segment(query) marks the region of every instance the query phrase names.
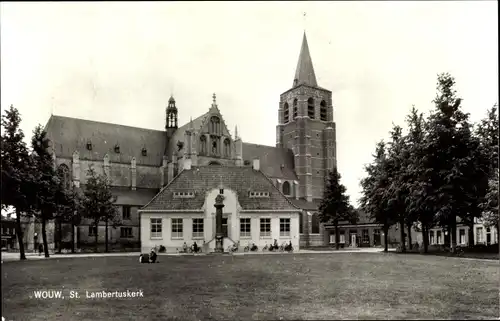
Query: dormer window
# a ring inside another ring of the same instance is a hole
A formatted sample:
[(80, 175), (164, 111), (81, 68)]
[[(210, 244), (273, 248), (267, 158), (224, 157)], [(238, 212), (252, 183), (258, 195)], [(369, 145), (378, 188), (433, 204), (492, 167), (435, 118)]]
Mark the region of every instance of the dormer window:
[(92, 142), (89, 140), (88, 139), (86, 146), (87, 150), (92, 150)]
[(173, 197), (176, 198), (193, 198), (195, 197), (195, 193), (193, 192), (173, 192)]
[(147, 150), (144, 146), (141, 151), (142, 156), (147, 156)]
[(120, 147), (117, 143), (114, 147), (115, 154), (116, 153), (120, 153)]
[(252, 198), (268, 198), (270, 196), (269, 192), (249, 192), (249, 197)]

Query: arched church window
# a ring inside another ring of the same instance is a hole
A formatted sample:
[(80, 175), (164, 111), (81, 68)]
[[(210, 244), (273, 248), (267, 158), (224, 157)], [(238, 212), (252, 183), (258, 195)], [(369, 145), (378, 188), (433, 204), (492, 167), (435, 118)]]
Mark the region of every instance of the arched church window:
[(314, 99), (313, 98), (309, 98), (308, 101), (308, 117), (311, 119), (315, 119), (314, 101)]
[(218, 153), (218, 147), (217, 142), (216, 140), (212, 140), (212, 155), (217, 155)]
[(315, 213), (312, 215), (312, 219), (311, 222), (312, 228), (311, 230), (312, 234), (319, 234), (320, 232), (320, 225), (319, 218), (317, 213)]
[(61, 181), (62, 184), (65, 189), (70, 189), (71, 187), (71, 181), (70, 172), (68, 166), (64, 164), (61, 164), (58, 168), (57, 172), (58, 176)]
[(212, 116), (210, 122), (210, 130), (211, 134), (221, 135), (220, 134), (220, 120), (218, 117), (214, 116)]
[(327, 121), (327, 108), (326, 103), (323, 99), (320, 104), (320, 117), (321, 121)]
[(205, 136), (203, 134), (200, 138), (200, 155), (206, 155), (207, 151), (207, 141)]
[(290, 196), (290, 185), (288, 181), (285, 181), (283, 184), (282, 188), (283, 194), (288, 196), (289, 194)]
[(228, 138), (227, 137), (224, 141), (224, 155), (225, 157), (229, 157), (231, 154), (230, 146), (230, 142)]
[(288, 123), (289, 121), (289, 107), (288, 103), (285, 103), (284, 106), (284, 123)]
[(294, 99), (293, 104), (293, 119), (295, 120), (298, 114), (298, 100), (296, 99)]

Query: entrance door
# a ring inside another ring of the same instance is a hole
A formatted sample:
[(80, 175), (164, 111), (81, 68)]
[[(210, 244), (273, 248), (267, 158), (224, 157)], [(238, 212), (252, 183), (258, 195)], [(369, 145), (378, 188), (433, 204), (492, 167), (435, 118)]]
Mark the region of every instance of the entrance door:
[(491, 244), (491, 233), (487, 233), (486, 236), (486, 244), (489, 245)]
[(357, 247), (356, 238), (356, 234), (351, 234), (351, 246), (353, 247)]

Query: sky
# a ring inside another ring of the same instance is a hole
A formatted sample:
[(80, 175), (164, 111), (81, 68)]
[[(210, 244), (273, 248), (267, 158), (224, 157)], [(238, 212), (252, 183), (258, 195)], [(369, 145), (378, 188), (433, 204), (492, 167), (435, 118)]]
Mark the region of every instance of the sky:
[(413, 104), (424, 114), (433, 108), (438, 73), (449, 72), (455, 77), (459, 96), (463, 98), (463, 105), (473, 121), (481, 119), (498, 100), (498, 10), (496, 1), (348, 2), (47, 2), (1, 3), (0, 31), (1, 49), (1, 111), (13, 104), (22, 114), (22, 127), (28, 141), (36, 124), (45, 125), (52, 114), (74, 117), (161, 130), (165, 127), (165, 108), (171, 93), (176, 98), (180, 125), (207, 112), (212, 102), (212, 94), (216, 93), (218, 106), (229, 129), (234, 133), (235, 124), (243, 141), (275, 146), (279, 96), (292, 86), (303, 34), (305, 29), (319, 87), (332, 90), (337, 136), (338, 168), (354, 206), (360, 195), (359, 180), (365, 176), (364, 165), (371, 161), (376, 142), (387, 138), (393, 122), (406, 128), (404, 120)]

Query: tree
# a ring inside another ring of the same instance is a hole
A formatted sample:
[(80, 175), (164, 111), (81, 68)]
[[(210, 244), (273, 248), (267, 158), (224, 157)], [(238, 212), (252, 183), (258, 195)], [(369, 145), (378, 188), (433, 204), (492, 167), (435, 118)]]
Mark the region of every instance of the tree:
[(407, 185), (409, 193), (406, 202), (407, 222), (415, 221), (419, 222), (418, 227), (422, 234), (424, 253), (428, 253), (428, 247), (429, 243), (428, 232), (434, 223), (434, 213), (432, 209), (428, 207), (428, 196), (430, 195), (431, 187), (427, 177), (428, 170), (424, 166), (423, 160), (425, 153), (423, 142), (425, 138), (425, 120), (422, 113), (419, 113), (413, 105), (410, 113), (406, 118), (406, 120), (409, 130), (406, 136), (407, 143), (406, 146), (408, 151), (407, 166)]
[[(487, 112), (487, 117), (481, 120), (476, 130), (476, 134), (480, 141), (480, 148), (489, 160), (489, 178), (488, 191), (481, 203), (480, 207), (483, 212), (483, 216), (482, 218), (486, 226), (490, 227), (495, 225), (500, 232), (500, 224), (498, 208), (499, 182), (498, 162), (499, 158), (499, 130), (498, 107), (496, 104)], [(497, 233), (497, 235), (500, 241), (500, 233)]]
[(484, 173), (484, 162), (478, 150), (478, 142), (472, 135), (471, 125), (468, 120), (468, 114), (461, 111), (461, 99), (456, 97), (456, 92), (454, 88), (455, 80), (451, 75), (446, 73), (438, 75), (437, 95), (434, 101), (436, 108), (431, 114), (426, 124), (426, 136), (424, 140), (425, 155), (423, 158), (427, 179), (432, 184), (426, 206), (436, 213), (437, 222), (443, 227), (448, 228), (451, 236), (451, 251), (455, 251), (456, 241), (456, 235), (457, 215), (472, 229), (474, 218), (479, 216), (478, 205), (487, 185)]
[(365, 171), (367, 172), (367, 176), (361, 180), (362, 194), (360, 201), (361, 208), (366, 212), (370, 214), (370, 218), (377, 223), (381, 224), (384, 232), (384, 240), (385, 246), (383, 251), (388, 252), (388, 235), (389, 229), (395, 222), (393, 214), (389, 209), (388, 203), (388, 199), (386, 196), (386, 190), (389, 186), (389, 182), (387, 170), (387, 164), (385, 147), (385, 143), (382, 141), (377, 144), (373, 162), (365, 167)]
[(63, 179), (59, 176), (63, 185), (61, 189), (64, 194), (61, 198), (61, 203), (58, 204), (58, 209), (55, 218), (59, 225), (58, 231), (59, 233), (59, 243), (58, 252), (61, 252), (62, 248), (62, 223), (70, 223), (72, 228), (71, 233), (72, 241), (71, 239), (72, 249), (72, 253), (76, 252), (74, 251), (74, 240), (75, 236), (74, 227), (79, 224), (81, 219), (79, 205), (80, 207), (80, 196), (78, 190), (73, 186), (68, 186)]
[(352, 206), (349, 202), (349, 196), (344, 193), (346, 193), (346, 189), (344, 185), (340, 184), (341, 175), (338, 172), (336, 167), (329, 174), (327, 183), (323, 198), (321, 201), (319, 208), (319, 217), (321, 222), (325, 223), (329, 222), (334, 224), (335, 230), (335, 237), (336, 249), (339, 250), (339, 222), (344, 221), (348, 221), (352, 222), (357, 220), (355, 212)]
[(109, 182), (106, 175), (96, 173), (92, 165), (90, 165), (87, 174), (87, 182), (84, 191), (84, 195), (81, 203), (82, 215), (92, 221), (91, 227), (95, 229), (95, 251), (98, 252), (98, 227), (100, 222), (106, 222), (105, 239), (106, 253), (108, 250), (108, 224), (111, 223), (115, 227), (119, 222), (118, 212), (114, 205), (116, 198), (112, 194)]
[[(386, 163), (385, 161), (388, 182), (389, 186), (385, 191), (385, 196), (387, 199), (388, 211), (393, 212), (398, 221), (400, 226), (401, 251), (406, 253), (405, 238), (405, 228), (407, 220), (406, 209), (406, 201), (409, 194), (407, 180), (409, 175), (407, 171), (408, 153), (406, 146), (405, 138), (402, 134), (402, 128), (399, 126), (393, 125), (393, 129), (390, 133), (391, 137), (391, 141), (388, 145)], [(411, 233), (410, 228), (407, 233)]]
[[(496, 227), (500, 232), (499, 225), (500, 227), (499, 208), (499, 172), (497, 168), (489, 182), (489, 189), (487, 195), (486, 193), (485, 201), (481, 204), (481, 208), (484, 212), (482, 218), (486, 227)], [(500, 233), (497, 233), (497, 240), (500, 244)]]
[(28, 187), (30, 179), (28, 152), (26, 145), (23, 140), (24, 134), (20, 127), (21, 117), (17, 109), (12, 104), (2, 117), (1, 122), (2, 131), (1, 140), (1, 178), (2, 182), (1, 195), (2, 209), (11, 206), (15, 208), (16, 218), (16, 233), (18, 241), (20, 253), (20, 260), (26, 260), (24, 246), (21, 219), (22, 214), (29, 210), (30, 205), (30, 201), (29, 197), (30, 191)]
[(40, 124), (35, 128), (32, 140), (32, 146), (33, 152), (31, 156), (32, 162), (32, 167), (31, 171), (34, 178), (33, 188), (36, 192), (36, 199), (33, 212), (41, 223), (42, 227), (42, 234), (45, 256), (49, 258), (46, 230), (47, 223), (60, 215), (59, 212), (66, 212), (68, 207), (73, 207), (74, 200), (71, 193), (68, 193), (63, 182), (59, 178), (55, 166), (55, 161), (49, 147), (49, 140), (46, 132)]

